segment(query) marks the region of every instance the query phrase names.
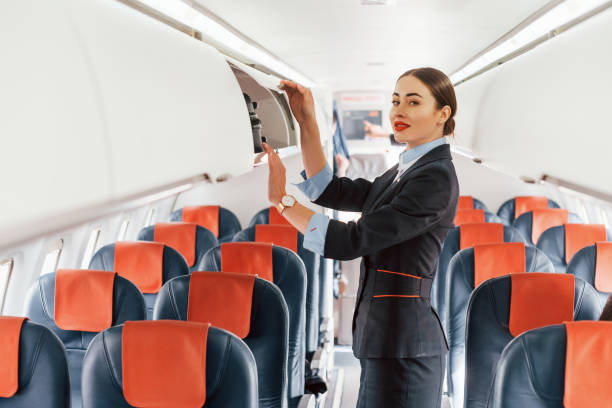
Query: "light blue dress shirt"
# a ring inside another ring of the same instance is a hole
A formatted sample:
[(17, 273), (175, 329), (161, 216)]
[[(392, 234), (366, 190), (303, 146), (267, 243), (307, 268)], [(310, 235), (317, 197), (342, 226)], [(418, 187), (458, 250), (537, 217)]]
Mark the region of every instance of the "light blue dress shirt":
[[(325, 238), (330, 220), (329, 216), (319, 213), (315, 213), (311, 218), (308, 224), (306, 233), (304, 236), (304, 247), (309, 250), (318, 254), (323, 255), (324, 251)], [(333, 174), (330, 167), (327, 163), (324, 168), (308, 180), (305, 171), (301, 171), (301, 175), (305, 181), (295, 185), (308, 197), (310, 201), (314, 201), (319, 198), (333, 178)], [(447, 143), (446, 137), (442, 137), (428, 143), (423, 144), (409, 150), (405, 150), (399, 155), (398, 172), (393, 182), (398, 181), (405, 172), (421, 157), (433, 149)]]

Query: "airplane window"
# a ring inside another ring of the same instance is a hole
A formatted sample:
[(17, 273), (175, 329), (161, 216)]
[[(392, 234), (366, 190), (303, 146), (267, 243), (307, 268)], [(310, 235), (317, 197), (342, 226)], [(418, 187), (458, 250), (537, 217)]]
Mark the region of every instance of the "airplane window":
[(611, 227), (610, 226), (608, 217), (606, 212), (603, 208), (599, 207), (600, 215), (601, 213), (601, 218), (606, 227), (607, 228)]
[(579, 206), (580, 214), (583, 218), (585, 222), (586, 223), (590, 223), (590, 218), (587, 211), (584, 203), (582, 200), (578, 199), (577, 201)]
[(155, 223), (156, 208), (154, 207), (152, 208), (151, 208), (147, 216), (146, 221), (144, 226), (146, 227), (147, 226), (153, 225), (154, 221)]
[(125, 219), (121, 225), (118, 236), (117, 240), (120, 241), (126, 240), (125, 239), (130, 223), (130, 219)]
[(2, 314), (6, 292), (9, 283), (13, 268), (14, 262), (15, 261), (11, 258), (3, 260), (0, 264), (0, 315)]
[(41, 271), (41, 275), (55, 272), (57, 268), (63, 247), (63, 239), (60, 239), (56, 247), (48, 252), (45, 257)]
[(81, 269), (87, 269), (90, 261), (97, 248), (97, 245), (101, 230), (98, 227), (91, 232), (86, 246), (81, 265)]

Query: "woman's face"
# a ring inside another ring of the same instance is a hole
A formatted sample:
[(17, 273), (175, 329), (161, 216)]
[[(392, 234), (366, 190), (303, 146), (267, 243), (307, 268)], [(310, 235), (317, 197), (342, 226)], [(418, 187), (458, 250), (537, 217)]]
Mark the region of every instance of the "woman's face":
[(392, 107), (390, 111), (390, 119), (391, 125), (394, 130), (394, 137), (398, 142), (407, 143), (409, 147), (414, 147), (434, 140), (443, 136), (444, 123), (450, 116), (450, 107), (446, 106), (438, 110), (436, 100), (426, 85), (417, 78), (411, 75), (398, 79), (392, 98)]

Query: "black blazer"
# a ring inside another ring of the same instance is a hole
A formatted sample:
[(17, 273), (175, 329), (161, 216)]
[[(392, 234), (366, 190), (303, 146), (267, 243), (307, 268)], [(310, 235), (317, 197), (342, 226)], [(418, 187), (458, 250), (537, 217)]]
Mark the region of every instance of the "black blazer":
[(449, 350), (439, 320), (430, 304), (430, 291), (443, 241), (453, 225), (459, 194), (458, 183), (448, 143), (434, 148), (420, 158), (393, 184), (399, 165), (391, 168), (372, 182), (364, 179), (334, 178), (315, 203), (325, 207), (346, 211), (361, 211), (363, 216), (356, 222), (345, 223), (335, 220), (330, 221), (325, 240), (324, 257), (347, 261), (362, 256), (359, 286), (353, 320), (353, 351), (357, 358), (401, 358), (440, 355)]

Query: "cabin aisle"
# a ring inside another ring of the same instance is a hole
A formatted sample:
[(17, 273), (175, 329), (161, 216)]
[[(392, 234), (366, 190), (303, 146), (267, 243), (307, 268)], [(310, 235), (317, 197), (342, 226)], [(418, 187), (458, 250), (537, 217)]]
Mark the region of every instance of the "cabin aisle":
[(344, 370), (344, 380), (342, 398), (340, 408), (355, 408), (356, 406), (359, 387), (360, 369), (359, 361), (354, 357), (350, 346), (341, 346), (337, 345), (334, 347), (335, 353), (334, 359), (336, 368)]

